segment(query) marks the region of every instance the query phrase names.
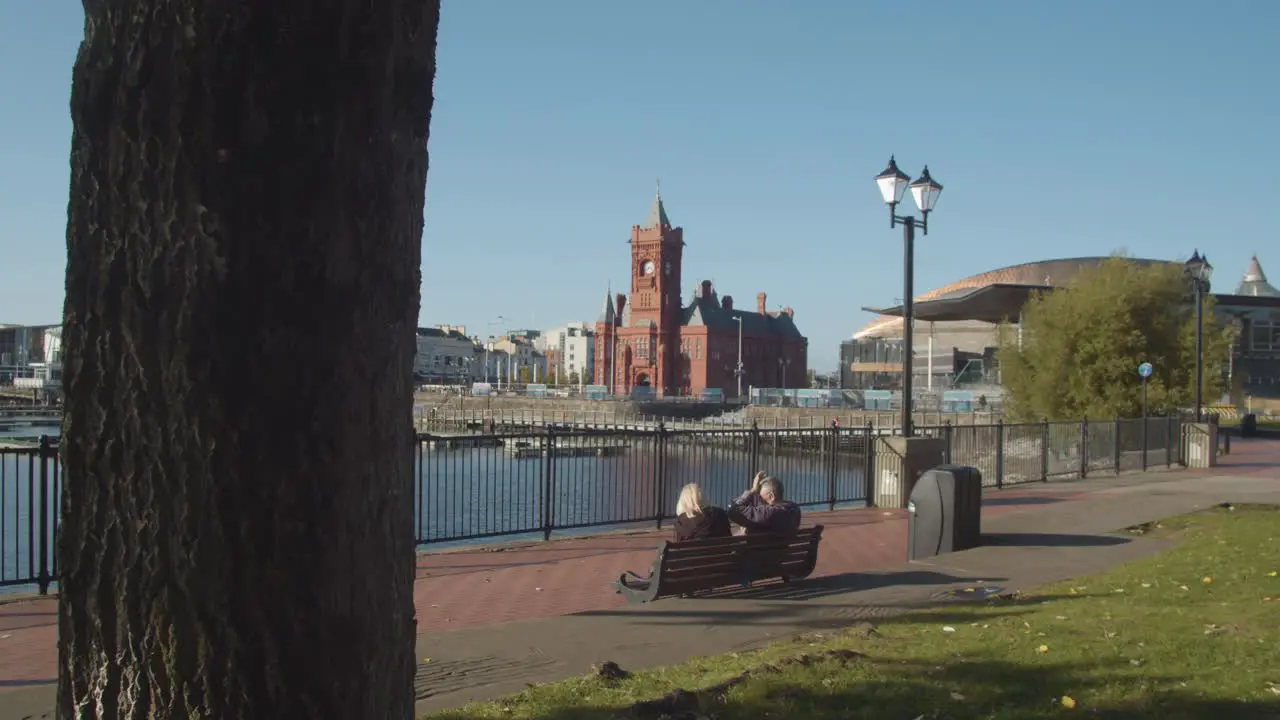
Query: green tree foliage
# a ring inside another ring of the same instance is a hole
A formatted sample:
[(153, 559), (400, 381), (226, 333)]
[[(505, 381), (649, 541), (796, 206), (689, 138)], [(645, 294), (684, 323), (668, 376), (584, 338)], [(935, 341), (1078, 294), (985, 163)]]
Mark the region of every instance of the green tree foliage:
[[(1082, 271), (1066, 289), (1039, 294), (1023, 308), (1021, 343), (1016, 328), (1003, 326), (999, 354), (1002, 382), (1007, 392), (1006, 409), (1010, 416), (1020, 420), (1081, 418), (1136, 417), (1142, 413), (1142, 380), (1136, 370), (1143, 361), (1152, 363), (1154, 371), (1147, 384), (1149, 411), (1154, 414), (1191, 406), (1193, 396), (1195, 353), (1195, 315), (1190, 286), (1176, 264), (1142, 264), (1117, 256), (1094, 269)], [(1204, 399), (1216, 397), (1223, 391), (1231, 343), (1230, 331), (1214, 319), (1212, 296), (1204, 297)]]

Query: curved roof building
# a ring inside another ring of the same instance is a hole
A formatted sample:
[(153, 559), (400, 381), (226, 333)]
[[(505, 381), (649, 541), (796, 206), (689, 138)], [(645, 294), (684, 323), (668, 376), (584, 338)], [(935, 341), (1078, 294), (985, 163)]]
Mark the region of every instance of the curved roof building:
[[(999, 344), (997, 324), (1016, 312), (1033, 292), (1069, 284), (1077, 274), (1105, 262), (1110, 257), (1096, 256), (1028, 262), (973, 275), (917, 296), (913, 354), (915, 361), (913, 375), (922, 375), (916, 387), (960, 387), (996, 383), (994, 350)], [(1240, 354), (1232, 366), (1252, 384), (1280, 385), (1280, 306), (1280, 291), (1268, 282), (1257, 258), (1253, 257), (1233, 294), (1217, 294), (1219, 317), (1232, 324), (1241, 335)], [(903, 324), (900, 307), (866, 309), (879, 315), (840, 345), (842, 387), (891, 387), (900, 380), (903, 361)], [(1148, 259), (1129, 259), (1135, 263), (1181, 265), (1179, 261)]]
[[(970, 276), (917, 296), (914, 302), (937, 300), (969, 290), (996, 285), (1016, 285), (1042, 287), (1054, 287), (1069, 283), (1080, 270), (1097, 266), (1110, 258), (1110, 255), (1048, 260), (1018, 264)], [(881, 315), (853, 334), (854, 339), (877, 337), (902, 337), (902, 317)], [(989, 334), (991, 330), (990, 324), (979, 321), (955, 321), (946, 323), (958, 331), (961, 324), (973, 324), (979, 326), (983, 332)], [(1135, 258), (1133, 262), (1148, 264), (1166, 263), (1171, 264), (1181, 264), (1173, 261)]]

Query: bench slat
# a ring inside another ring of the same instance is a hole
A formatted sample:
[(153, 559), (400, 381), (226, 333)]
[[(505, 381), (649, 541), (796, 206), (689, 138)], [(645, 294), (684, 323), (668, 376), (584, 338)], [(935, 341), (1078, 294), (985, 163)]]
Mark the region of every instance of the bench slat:
[(683, 543), (669, 545), (664, 557), (672, 559), (707, 555), (712, 556), (740, 550), (762, 550), (767, 548), (786, 547), (808, 547), (816, 541), (816, 536), (811, 535), (804, 537), (751, 536), (743, 538), (735, 538), (730, 542), (721, 542), (714, 545), (692, 547), (688, 547)]
[(691, 541), (679, 543), (665, 542), (659, 547), (655, 571), (646, 582), (626, 574), (613, 584), (616, 591), (625, 595), (630, 602), (646, 602), (663, 597), (670, 597), (776, 579), (797, 580), (808, 576), (814, 569), (823, 526), (817, 525), (786, 535), (751, 535)]
[(755, 548), (729, 548), (718, 550), (715, 554), (682, 555), (674, 557), (668, 556), (664, 558), (664, 565), (671, 567), (677, 567), (683, 565), (697, 564), (722, 561), (726, 559), (751, 554), (763, 556), (767, 555), (805, 553), (815, 546), (811, 543), (803, 545), (783, 545)]
[[(663, 574), (674, 577), (687, 574), (714, 570), (720, 568), (732, 569), (740, 567), (744, 561), (744, 557), (737, 555), (727, 555), (721, 557), (684, 560), (678, 563), (665, 563), (663, 569)], [(779, 553), (772, 553), (768, 556), (753, 554), (749, 556), (754, 558), (754, 562), (776, 562), (803, 561), (807, 559), (810, 553), (807, 548)]]

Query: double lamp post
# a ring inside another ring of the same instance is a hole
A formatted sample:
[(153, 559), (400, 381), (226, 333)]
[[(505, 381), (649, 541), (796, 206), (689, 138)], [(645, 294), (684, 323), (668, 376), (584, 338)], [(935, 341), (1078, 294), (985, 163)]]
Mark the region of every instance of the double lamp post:
[[(914, 249), (915, 229), (918, 224), (923, 235), (927, 235), (929, 214), (935, 207), (943, 186), (933, 180), (926, 165), (918, 180), (913, 181), (899, 169), (892, 155), (888, 167), (876, 177), (876, 183), (890, 212), (891, 228), (900, 223), (904, 229), (903, 324), (903, 369), (901, 415), (902, 437), (911, 437), (913, 433), (912, 415), (913, 405), (913, 324), (914, 316), (913, 301)], [(899, 215), (897, 209), (909, 188), (921, 216), (918, 221), (912, 214)]]
[[(934, 210), (943, 187), (932, 178), (927, 166), (913, 183), (898, 167), (892, 155), (888, 167), (875, 178), (884, 201), (889, 207), (891, 229), (899, 224), (903, 225), (904, 257), (903, 296), (903, 376), (902, 383), (901, 424), (903, 438), (913, 435), (912, 417), (913, 399), (914, 250), (915, 228), (919, 226), (923, 235), (928, 235), (928, 214)], [(1198, 249), (1184, 265), (1184, 273), (1193, 286), (1195, 305), (1195, 359), (1194, 404), (1196, 422), (1202, 422), (1203, 356), (1203, 297), (1209, 290), (1212, 267)], [(909, 189), (921, 216), (918, 220), (911, 214), (898, 215), (898, 207)]]
[(1193, 287), (1195, 307), (1195, 355), (1194, 400), (1195, 422), (1202, 422), (1203, 351), (1203, 307), (1204, 295), (1209, 292), (1212, 267), (1207, 260), (1207, 255), (1202, 255), (1196, 250), (1184, 266), (1184, 272)]

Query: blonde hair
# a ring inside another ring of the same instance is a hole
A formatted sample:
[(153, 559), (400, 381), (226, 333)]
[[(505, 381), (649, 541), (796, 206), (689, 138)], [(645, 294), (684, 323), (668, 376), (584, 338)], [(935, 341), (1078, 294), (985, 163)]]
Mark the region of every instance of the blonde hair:
[(689, 483), (684, 486), (680, 493), (676, 509), (677, 516), (683, 516), (692, 517), (701, 514), (704, 501), (702, 493), (699, 486), (695, 483)]

